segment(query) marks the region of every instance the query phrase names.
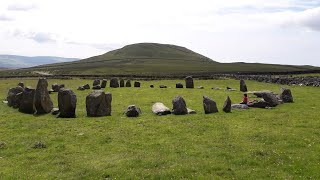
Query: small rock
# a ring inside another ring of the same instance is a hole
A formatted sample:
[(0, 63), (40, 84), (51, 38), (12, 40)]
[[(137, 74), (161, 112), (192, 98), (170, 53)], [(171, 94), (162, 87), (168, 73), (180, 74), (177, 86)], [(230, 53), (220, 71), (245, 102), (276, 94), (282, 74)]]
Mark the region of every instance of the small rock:
[(60, 111), (59, 112), (59, 108), (54, 108), (51, 110), (51, 114), (54, 115), (58, 115)]
[(196, 111), (188, 108), (187, 109), (188, 114), (196, 114)]
[(163, 103), (158, 102), (156, 103), (152, 106), (152, 112), (157, 115), (164, 115), (171, 114), (171, 113), (170, 109), (163, 104)]
[(46, 144), (40, 141), (36, 142), (35, 142), (33, 146), (34, 149), (42, 149), (48, 147), (45, 145)]
[(183, 88), (183, 84), (179, 82), (179, 83), (176, 84), (176, 88)]
[(150, 88), (154, 88), (154, 85), (152, 84), (151, 83)]
[(198, 89), (204, 89), (204, 87), (202, 86), (198, 86)]
[(4, 149), (8, 146), (7, 145), (5, 142), (1, 141), (0, 142), (0, 149)]
[(127, 117), (138, 117), (141, 113), (141, 112), (140, 108), (139, 108), (134, 105), (129, 105), (125, 113)]
[(167, 88), (167, 86), (165, 85), (161, 85), (158, 87), (163, 88)]

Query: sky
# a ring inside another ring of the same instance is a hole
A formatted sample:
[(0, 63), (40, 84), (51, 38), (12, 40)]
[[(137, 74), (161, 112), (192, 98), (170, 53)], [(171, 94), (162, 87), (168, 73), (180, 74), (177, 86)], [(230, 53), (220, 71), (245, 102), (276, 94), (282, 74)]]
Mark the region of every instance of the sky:
[(254, 62), (265, 63), (320, 66), (320, 0), (134, 0), (87, 0), (0, 0), (0, 54), (8, 54), (32, 56), (53, 56), (85, 58), (105, 53), (111, 50), (117, 49), (129, 44), (148, 42), (171, 44), (183, 46), (219, 62)]

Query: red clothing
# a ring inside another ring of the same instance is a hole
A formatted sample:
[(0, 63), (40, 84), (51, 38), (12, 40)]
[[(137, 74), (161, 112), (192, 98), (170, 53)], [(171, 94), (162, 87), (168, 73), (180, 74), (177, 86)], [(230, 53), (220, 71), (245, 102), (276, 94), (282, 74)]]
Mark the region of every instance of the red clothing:
[(243, 99), (243, 103), (246, 104), (248, 104), (248, 97), (244, 97)]

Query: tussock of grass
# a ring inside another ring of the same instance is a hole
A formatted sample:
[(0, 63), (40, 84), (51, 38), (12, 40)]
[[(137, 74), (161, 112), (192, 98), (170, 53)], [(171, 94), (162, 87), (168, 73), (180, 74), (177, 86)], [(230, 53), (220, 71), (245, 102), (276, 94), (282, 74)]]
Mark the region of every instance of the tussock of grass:
[[(303, 178), (319, 179), (320, 123), (318, 112), (320, 105), (317, 101), (320, 97), (319, 88), (305, 87), (290, 87), (294, 96), (295, 103), (281, 105), (273, 109), (251, 109), (244, 111), (238, 110), (231, 113), (223, 113), (222, 106), (225, 98), (230, 95), (232, 102), (240, 102), (242, 98), (242, 93), (219, 90), (212, 90), (211, 87), (231, 87), (239, 89), (239, 82), (234, 80), (195, 80), (195, 87), (202, 85), (206, 89), (175, 89), (175, 83), (183, 80), (157, 81), (141, 81), (142, 88), (120, 88), (114, 89), (108, 88), (104, 90), (111, 92), (113, 97), (112, 106), (112, 116), (108, 117), (92, 118), (86, 117), (85, 106), (85, 98), (89, 91), (76, 91), (77, 85), (93, 82), (86, 80), (74, 79), (76, 80), (49, 80), (49, 85), (55, 82), (62, 83), (76, 92), (78, 101), (75, 119), (67, 119), (57, 118), (50, 114), (37, 117), (20, 113), (4, 104), (0, 104), (0, 142), (6, 142), (6, 148), (0, 150), (0, 178), (5, 179), (54, 179), (65, 179), (138, 178), (200, 178), (207, 179), (218, 178), (255, 179), (259, 178), (268, 179), (275, 178), (284, 179)], [(196, 110), (198, 114), (181, 116), (170, 115), (164, 116), (155, 116), (151, 111), (152, 104), (159, 101), (172, 108), (171, 100), (177, 95), (182, 95), (185, 99), (188, 107)], [(202, 103), (202, 95), (206, 95), (217, 102), (220, 112), (215, 114), (204, 114)], [(279, 85), (269, 84), (247, 81), (249, 90), (262, 90), (267, 89), (277, 92), (281, 89)], [(137, 118), (127, 118), (123, 113), (129, 104), (135, 104), (141, 108), (143, 114)], [(8, 88), (14, 86), (21, 80), (13, 79), (11, 80), (0, 80), (0, 98), (5, 99)], [(31, 148), (34, 143), (39, 141), (45, 142), (46, 148), (38, 149)], [(37, 79), (24, 79), (25, 84), (35, 86)], [(50, 96), (57, 107), (57, 93)], [(172, 88), (162, 89), (158, 88), (161, 83)], [(156, 89), (149, 88), (149, 84), (154, 84)]]

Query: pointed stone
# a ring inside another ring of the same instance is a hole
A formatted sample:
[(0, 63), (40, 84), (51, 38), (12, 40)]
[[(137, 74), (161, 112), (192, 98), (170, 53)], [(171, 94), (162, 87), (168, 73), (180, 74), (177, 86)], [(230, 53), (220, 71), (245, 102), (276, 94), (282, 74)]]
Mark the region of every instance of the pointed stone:
[(107, 80), (105, 79), (103, 79), (101, 83), (101, 88), (106, 88), (107, 84)]
[(289, 103), (293, 102), (293, 97), (290, 89), (285, 88), (281, 88), (280, 97), (281, 100), (285, 103)]
[(187, 109), (185, 100), (182, 98), (184, 97), (179, 96), (175, 97), (172, 101), (173, 107), (172, 113), (176, 115), (183, 115), (188, 114), (188, 110)]
[(247, 92), (247, 87), (245, 82), (242, 78), (240, 81), (240, 91), (243, 92)]
[(125, 87), (126, 86), (127, 87), (131, 87), (131, 82), (132, 81), (128, 80), (127, 79)]
[(230, 97), (228, 96), (224, 103), (223, 107), (223, 111), (227, 113), (231, 112), (231, 107), (232, 103)]
[(203, 105), (205, 113), (205, 114), (216, 113), (218, 112), (218, 108), (217, 107), (216, 102), (205, 96), (203, 96)]
[(125, 83), (123, 79), (120, 79), (120, 87), (124, 87), (125, 85)]

